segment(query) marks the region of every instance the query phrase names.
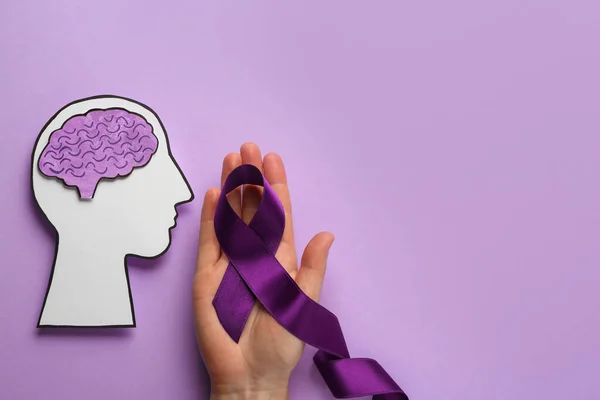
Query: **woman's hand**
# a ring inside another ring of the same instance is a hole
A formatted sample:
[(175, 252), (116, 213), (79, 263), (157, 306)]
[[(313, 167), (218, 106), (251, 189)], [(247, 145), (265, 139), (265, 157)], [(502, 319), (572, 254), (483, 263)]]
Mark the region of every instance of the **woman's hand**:
[[(214, 216), (220, 190), (213, 188), (206, 192), (201, 217), (198, 262), (193, 287), (193, 296), (196, 328), (199, 347), (211, 379), (211, 399), (288, 399), (288, 384), (291, 373), (299, 361), (305, 344), (289, 333), (276, 322), (258, 302), (253, 307), (239, 342), (235, 343), (220, 324), (212, 302), (229, 262), (221, 250), (214, 231)], [(314, 300), (318, 301), (325, 272), (328, 253), (334, 239), (332, 233), (322, 232), (313, 237), (304, 252), (298, 269), (291, 216), (291, 203), (283, 161), (277, 154), (269, 153), (262, 159), (260, 149), (255, 144), (247, 143), (241, 147), (240, 153), (231, 153), (224, 158), (221, 180), (221, 186), (233, 169), (242, 164), (253, 164), (261, 170), (277, 194), (285, 209), (285, 230), (276, 257), (281, 264), (304, 292)], [(245, 184), (243, 192), (238, 188), (228, 196), (231, 205), (247, 224), (259, 206), (262, 188)]]

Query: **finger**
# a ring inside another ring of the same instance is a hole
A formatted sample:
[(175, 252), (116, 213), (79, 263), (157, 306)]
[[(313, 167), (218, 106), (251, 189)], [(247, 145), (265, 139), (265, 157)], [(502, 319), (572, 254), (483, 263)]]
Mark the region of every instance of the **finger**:
[(206, 332), (206, 327), (218, 321), (212, 302), (225, 273), (229, 262), (221, 251), (219, 243), (215, 233), (214, 224), (214, 217), (216, 208), (221, 191), (219, 189), (213, 188), (206, 193), (202, 210), (198, 258), (197, 268), (193, 283), (193, 301), (196, 314), (196, 321), (199, 327), (203, 327), (202, 331)]
[(264, 173), (267, 180), (276, 193), (283, 206), (285, 213), (285, 227), (282, 239), (282, 244), (295, 249), (294, 242), (291, 199), (288, 187), (285, 168), (281, 157), (275, 153), (268, 153), (264, 158)]
[[(221, 186), (222, 188), (226, 179), (233, 170), (242, 164), (242, 159), (240, 154), (235, 152), (229, 154), (224, 158), (223, 162), (221, 180)], [(227, 197), (234, 211), (241, 217), (241, 188), (239, 187), (227, 195)]]
[(205, 340), (208, 332), (209, 336), (220, 327), (212, 302), (227, 267), (228, 262), (222, 254), (218, 240), (215, 233), (214, 224), (215, 211), (221, 191), (215, 187), (206, 192), (202, 209), (201, 216), (198, 257), (197, 268), (193, 283), (193, 301), (196, 318), (197, 331), (199, 340)]
[(296, 277), (296, 280), (300, 288), (313, 300), (318, 301), (321, 291), (326, 269), (329, 251), (334, 240), (334, 236), (328, 232), (321, 232), (311, 239), (304, 251), (301, 262), (301, 266)]
[(221, 256), (221, 249), (215, 233), (214, 224), (214, 217), (216, 208), (220, 193), (220, 189), (212, 188), (207, 191), (205, 195), (201, 213), (197, 268), (197, 271), (212, 267), (218, 261)]
[(195, 317), (197, 337), (201, 343), (207, 343), (211, 340), (226, 335), (224, 329), (218, 319), (213, 303), (214, 298), (227, 268), (228, 261), (221, 259), (215, 265), (214, 269), (201, 270), (195, 275), (193, 285), (193, 302)]
[[(262, 187), (251, 185), (244, 185), (242, 196), (242, 219), (248, 224), (256, 212), (260, 203), (262, 192)], [(262, 173), (263, 167), (261, 152), (259, 148), (255, 143), (246, 143), (241, 146), (240, 152), (243, 164), (251, 164), (257, 167)]]

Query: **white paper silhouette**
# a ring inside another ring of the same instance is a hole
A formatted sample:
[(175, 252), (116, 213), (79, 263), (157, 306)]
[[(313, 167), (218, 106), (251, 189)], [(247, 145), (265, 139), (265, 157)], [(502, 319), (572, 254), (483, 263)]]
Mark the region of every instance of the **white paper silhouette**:
[[(169, 247), (171, 238), (170, 231), (176, 224), (176, 206), (192, 200), (194, 196), (188, 183), (172, 155), (165, 130), (157, 115), (147, 106), (129, 99), (113, 96), (99, 96), (70, 103), (51, 118), (38, 137), (32, 155), (32, 187), (37, 203), (57, 232), (56, 254), (47, 292), (37, 327), (65, 326), (98, 327), (135, 327), (135, 318), (125, 256), (130, 255), (152, 258), (162, 255)], [(72, 128), (77, 120), (76, 115), (84, 123), (96, 119), (96, 125), (91, 129)], [(115, 115), (122, 120), (116, 125), (113, 119)], [(119, 171), (130, 172), (125, 176), (117, 176)], [(134, 121), (142, 121), (141, 127), (134, 126)], [(118, 110), (127, 118), (119, 117)], [(149, 130), (146, 138), (140, 139)]]

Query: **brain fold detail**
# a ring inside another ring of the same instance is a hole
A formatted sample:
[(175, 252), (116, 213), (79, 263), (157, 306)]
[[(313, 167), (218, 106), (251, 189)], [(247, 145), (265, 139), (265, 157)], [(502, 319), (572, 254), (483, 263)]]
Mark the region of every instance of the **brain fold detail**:
[(44, 175), (62, 180), (66, 185), (77, 187), (81, 198), (91, 199), (100, 180), (129, 175), (134, 169), (146, 165), (157, 150), (158, 140), (153, 131), (153, 127), (140, 115), (121, 109), (114, 108), (103, 110), (93, 110), (83, 115), (77, 115), (68, 119), (61, 128), (53, 132), (39, 159), (39, 169)]

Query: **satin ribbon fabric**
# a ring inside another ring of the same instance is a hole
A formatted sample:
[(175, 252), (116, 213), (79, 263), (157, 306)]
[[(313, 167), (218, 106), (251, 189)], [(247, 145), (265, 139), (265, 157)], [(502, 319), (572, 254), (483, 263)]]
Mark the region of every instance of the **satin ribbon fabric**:
[[(255, 301), (259, 301), (270, 315), (289, 332), (306, 343), (318, 349), (313, 359), (319, 371), (335, 398), (352, 398), (372, 395), (374, 400), (408, 400), (407, 396), (376, 360), (365, 358), (351, 358), (337, 317), (327, 309), (311, 299), (304, 293), (276, 259), (275, 255), (283, 234), (285, 223), (284, 209), (276, 194), (257, 167), (245, 163), (233, 170), (226, 180), (217, 205), (215, 216), (215, 231), (222, 250), (230, 261), (213, 303), (221, 323), (226, 331), (234, 341), (238, 342)], [(232, 209), (226, 196), (237, 187), (247, 184), (263, 186), (264, 190), (260, 206), (248, 226)]]

